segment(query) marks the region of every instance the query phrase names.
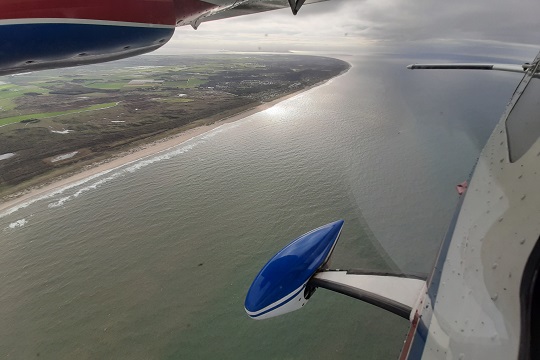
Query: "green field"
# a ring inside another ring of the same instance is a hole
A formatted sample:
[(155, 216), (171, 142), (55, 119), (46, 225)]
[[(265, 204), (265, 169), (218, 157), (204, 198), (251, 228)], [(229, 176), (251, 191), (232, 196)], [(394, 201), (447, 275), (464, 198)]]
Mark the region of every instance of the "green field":
[(122, 89), (127, 82), (98, 82), (94, 83), (88, 83), (84, 85), (87, 87), (97, 89), (117, 90)]
[(115, 102), (108, 103), (98, 104), (79, 109), (68, 110), (64, 111), (44, 113), (29, 114), (11, 117), (0, 119), (0, 126), (9, 125), (7, 124), (17, 123), (24, 120), (35, 119), (40, 119), (53, 117), (71, 114), (89, 111), (99, 110), (112, 107), (118, 104)]
[(161, 98), (163, 99), (159, 99), (159, 101), (169, 103), (187, 103), (195, 101), (193, 99), (185, 98)]
[(10, 84), (6, 84), (4, 85), (0, 85), (0, 106), (1, 110), (6, 111), (14, 109), (16, 105), (14, 101), (17, 98), (23, 96), (23, 91), (22, 87)]
[(10, 84), (0, 85), (0, 115), (2, 111), (8, 111), (13, 110), (16, 106), (15, 99), (23, 96), (27, 93), (33, 92), (43, 94), (48, 94), (50, 90), (36, 86), (21, 86)]
[(190, 88), (197, 87), (206, 83), (208, 81), (206, 80), (195, 78), (191, 78), (189, 79), (188, 79), (185, 85), (180, 87), (186, 88)]

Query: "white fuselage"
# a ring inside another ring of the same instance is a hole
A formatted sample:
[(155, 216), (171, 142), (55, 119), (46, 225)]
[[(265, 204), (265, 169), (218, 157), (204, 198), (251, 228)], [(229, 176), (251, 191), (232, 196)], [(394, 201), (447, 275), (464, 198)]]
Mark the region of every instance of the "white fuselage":
[[(540, 234), (540, 193), (537, 188), (540, 183), (540, 143), (537, 134), (527, 134), (531, 143), (520, 157), (511, 163), (507, 119), (520, 100), (521, 93), (529, 86), (532, 93), (532, 82), (540, 82), (538, 78), (531, 78), (529, 73), (521, 83), (506, 111), (490, 137), (480, 156), (461, 207), (451, 238), (443, 246), (426, 295), (422, 305), (418, 310), (419, 322), (415, 337), (416, 354), (413, 345), (408, 358), (438, 359), (517, 359), (520, 350), (521, 320), (520, 289), (525, 266)], [(510, 142), (519, 143), (524, 141), (510, 133)], [(527, 121), (538, 118), (538, 113), (531, 112), (528, 119), (518, 121)], [(524, 113), (523, 106), (515, 111)], [(417, 351), (423, 343), (423, 351)]]

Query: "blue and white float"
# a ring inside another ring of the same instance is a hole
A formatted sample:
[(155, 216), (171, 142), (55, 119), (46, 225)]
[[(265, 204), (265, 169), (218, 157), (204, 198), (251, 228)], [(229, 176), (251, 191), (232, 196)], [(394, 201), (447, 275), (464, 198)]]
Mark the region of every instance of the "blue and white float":
[(245, 300), (245, 310), (250, 317), (256, 319), (264, 319), (284, 314), (301, 308), (305, 305), (315, 289), (308, 285), (309, 280), (320, 270), (325, 266), (339, 238), (344, 223), (342, 219), (311, 231), (297, 238), (275, 255), (261, 270), (252, 283)]
[(420, 299), (426, 288), (425, 277), (393, 272), (361, 269), (352, 269), (344, 271), (328, 269), (329, 260), (340, 236), (344, 223), (341, 219), (313, 230), (297, 238), (271, 258), (256, 276), (247, 294), (244, 307), (247, 313), (253, 319), (261, 320), (285, 314), (302, 308), (319, 287), (349, 296), (369, 303), (411, 320), (421, 304)]

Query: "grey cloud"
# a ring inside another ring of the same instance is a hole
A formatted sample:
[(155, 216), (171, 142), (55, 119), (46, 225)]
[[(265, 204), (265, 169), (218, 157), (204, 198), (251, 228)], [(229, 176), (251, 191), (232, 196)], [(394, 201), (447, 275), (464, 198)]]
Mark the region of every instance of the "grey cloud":
[(478, 1), (458, 0), (451, 1), (413, 0), (334, 0), (326, 2), (304, 6), (296, 17), (288, 9), (213, 22), (205, 23), (195, 32), (187, 28), (179, 29), (173, 43), (186, 46), (203, 46), (208, 42), (214, 47), (236, 46), (235, 51), (239, 48), (304, 49), (309, 47), (312, 49), (341, 46), (352, 48), (358, 48), (367, 44), (400, 44), (414, 42), (474, 41), (516, 43), (537, 45), (539, 41), (540, 29), (538, 18), (540, 11), (540, 0), (523, 0), (518, 3), (500, 0), (482, 0)]
[(458, 39), (483, 40), (528, 43), (538, 43), (538, 37), (540, 28), (537, 14), (540, 9), (540, 2), (531, 0), (522, 1), (518, 3), (498, 0), (470, 1), (465, 0), (443, 1), (417, 0), (413, 1), (383, 1), (379, 2), (369, 1), (356, 7), (357, 23), (370, 26), (370, 30), (365, 35), (375, 40), (386, 41), (409, 41), (433, 39)]

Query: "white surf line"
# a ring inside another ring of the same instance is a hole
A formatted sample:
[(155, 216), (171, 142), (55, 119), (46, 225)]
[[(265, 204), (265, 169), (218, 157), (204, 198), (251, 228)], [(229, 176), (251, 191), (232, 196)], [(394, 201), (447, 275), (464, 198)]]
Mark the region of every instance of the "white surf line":
[(17, 228), (22, 227), (28, 223), (29, 222), (25, 219), (21, 219), (9, 224), (7, 228), (4, 229), (13, 229)]
[[(115, 171), (120, 171), (83, 188), (74, 193), (56, 201), (53, 206), (48, 206), (48, 208), (56, 207), (70, 200), (74, 197), (78, 197), (82, 193), (94, 189), (126, 173), (132, 173), (142, 168), (159, 161), (168, 160), (184, 153), (205, 142), (204, 136), (210, 134), (215, 131), (222, 132), (225, 125), (231, 125), (235, 123), (225, 123), (196, 136), (179, 143), (140, 158), (126, 162), (110, 169), (104, 170), (98, 173), (90, 175), (80, 180), (65, 185), (58, 188), (53, 188), (40, 195), (36, 193), (35, 197), (31, 197), (24, 201), (7, 208), (2, 212), (0, 212), (0, 219), (27, 207), (37, 202), (50, 199), (71, 189), (82, 185)], [(188, 142), (194, 140), (194, 144), (185, 144)], [(61, 204), (57, 205), (60, 201)]]

